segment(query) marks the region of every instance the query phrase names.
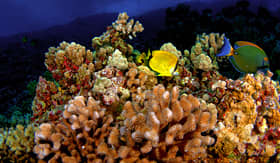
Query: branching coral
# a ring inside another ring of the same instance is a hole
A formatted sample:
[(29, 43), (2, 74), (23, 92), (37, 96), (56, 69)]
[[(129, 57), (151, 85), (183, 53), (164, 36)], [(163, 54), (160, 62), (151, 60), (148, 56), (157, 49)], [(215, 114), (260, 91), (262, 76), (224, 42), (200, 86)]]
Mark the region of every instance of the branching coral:
[[(55, 84), (54, 82), (45, 80), (43, 77), (40, 77), (39, 80), (36, 90), (36, 95), (33, 101), (32, 108), (33, 111), (33, 115), (31, 119), (32, 121), (38, 123), (43, 121), (50, 120), (55, 121), (59, 119), (59, 117), (49, 117), (50, 113), (54, 114), (54, 110), (57, 106), (62, 105), (68, 101), (71, 97), (72, 96), (68, 96), (64, 95), (62, 91), (59, 91), (59, 89)], [(55, 111), (55, 113), (59, 114), (59, 112)]]
[(144, 29), (142, 25), (139, 21), (136, 21), (134, 24), (134, 19), (130, 19), (129, 23), (128, 21), (129, 17), (126, 12), (125, 12), (118, 14), (118, 19), (114, 22), (112, 24), (113, 28), (119, 32), (120, 32), (120, 34), (130, 38), (133, 36), (134, 37), (136, 37), (136, 33), (138, 32), (142, 32)]
[(70, 94), (75, 94), (84, 89), (90, 89), (93, 85), (92, 80), (93, 72), (95, 71), (95, 67), (93, 63), (93, 55), (91, 51), (86, 49), (85, 47), (79, 44), (73, 43), (62, 42), (57, 48), (53, 47), (49, 48), (49, 51), (45, 54), (46, 58), (45, 60), (45, 64), (47, 68), (52, 74), (54, 78), (59, 84), (61, 88), (66, 91)]
[(0, 157), (1, 161), (0, 162), (26, 162), (28, 159), (28, 162), (36, 162), (36, 160), (35, 156), (33, 152), (34, 142), (34, 133), (36, 130), (35, 126), (29, 125), (25, 128), (25, 127), (21, 125), (17, 125), (16, 128), (3, 129), (2, 127), (0, 130)]
[(109, 105), (123, 103), (130, 95), (129, 91), (125, 86), (125, 77), (122, 72), (118, 69), (113, 67), (105, 67), (105, 68), (97, 72), (95, 72), (95, 75), (96, 81), (93, 88), (92, 89), (92, 93), (96, 98), (101, 100), (105, 105)]
[(217, 69), (218, 67), (216, 60), (216, 56), (218, 49), (220, 49), (222, 47), (224, 38), (224, 35), (221, 35), (217, 33), (211, 33), (208, 35), (207, 36), (204, 32), (202, 35), (198, 35), (197, 37), (197, 41), (195, 45), (196, 46), (193, 46), (191, 50), (190, 59), (193, 63), (194, 64), (194, 68), (199, 69), (204, 71), (208, 71), (212, 69)]
[(126, 81), (126, 85), (130, 92), (133, 100), (136, 102), (143, 103), (144, 98), (143, 97), (145, 93), (143, 92), (146, 90), (152, 89), (158, 82), (158, 81), (154, 73), (148, 67), (144, 66), (140, 66), (136, 67), (136, 65), (132, 64), (130, 67), (129, 71), (126, 74), (127, 79)]
[(167, 161), (201, 159), (207, 157), (206, 146), (214, 143), (214, 138), (204, 134), (213, 129), (216, 123), (217, 111), (215, 105), (205, 103), (190, 95), (183, 95), (179, 97), (178, 88), (174, 87), (172, 92), (166, 91), (162, 85), (158, 85), (151, 91), (147, 91), (145, 107), (142, 107), (129, 101), (125, 105), (121, 116), (127, 119), (116, 123), (112, 115), (107, 113), (105, 108), (101, 106), (99, 102), (90, 97), (86, 100), (83, 96), (77, 96), (66, 105), (63, 115), (64, 119), (62, 123), (56, 125), (49, 123), (41, 124), (35, 135), (36, 146), (34, 147), (34, 151), (38, 156), (39, 159), (46, 161), (57, 161), (62, 160), (62, 162), (73, 161), (77, 162), (88, 161), (111, 161), (119, 160), (120, 162), (149, 161)]
[(112, 23), (112, 25), (107, 27), (107, 31), (104, 33), (99, 37), (94, 37), (92, 40), (92, 46), (95, 50), (95, 61), (96, 69), (99, 70), (103, 68), (107, 63), (108, 58), (117, 48), (121, 51), (123, 55), (128, 57), (133, 51), (133, 47), (129, 44), (124, 41), (129, 38), (131, 39), (136, 36), (136, 33), (141, 32), (144, 30), (142, 24), (137, 21), (134, 24), (134, 19), (130, 19), (130, 21), (128, 21), (129, 17), (125, 12), (124, 13), (120, 13), (117, 20), (116, 21)]
[(160, 161), (191, 160), (203, 159), (207, 156), (206, 149), (207, 145), (210, 145), (214, 143), (214, 139), (210, 136), (202, 136), (201, 133), (206, 132), (214, 128), (216, 123), (217, 113), (215, 105), (211, 104), (206, 104), (205, 102), (201, 105), (198, 99), (190, 95), (185, 95), (179, 96), (179, 89), (174, 86), (171, 92), (165, 90), (165, 89), (162, 85), (158, 85), (151, 91), (146, 91), (146, 100), (144, 108), (136, 104), (137, 103), (127, 102), (124, 106), (122, 116), (125, 117), (124, 128), (121, 128), (121, 135), (127, 139), (127, 148), (133, 148), (137, 147), (140, 149), (141, 155), (146, 156), (150, 160)]
[[(69, 104), (65, 106), (65, 110), (63, 113), (64, 122), (56, 125), (49, 123), (44, 123), (40, 125), (39, 130), (35, 134), (35, 138), (36, 146), (34, 147), (34, 151), (38, 156), (40, 160), (48, 161), (77, 162), (85, 162), (83, 161), (92, 162), (102, 162), (102, 157), (100, 156), (104, 152), (103, 145), (106, 141), (105, 141), (109, 136), (110, 131), (113, 129), (112, 125), (113, 119), (112, 115), (106, 115), (106, 109), (99, 104), (99, 102), (90, 97), (86, 100), (83, 96), (76, 96), (73, 100), (69, 101)], [(115, 153), (111, 153), (111, 155), (118, 155)]]

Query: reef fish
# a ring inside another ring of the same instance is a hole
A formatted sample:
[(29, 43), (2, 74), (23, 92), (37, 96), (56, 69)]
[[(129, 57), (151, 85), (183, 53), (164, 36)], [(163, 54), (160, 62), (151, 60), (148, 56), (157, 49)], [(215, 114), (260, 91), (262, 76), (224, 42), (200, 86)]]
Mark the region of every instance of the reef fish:
[(178, 59), (176, 55), (172, 53), (165, 51), (159, 50), (156, 50), (152, 51), (152, 57), (149, 61), (149, 66), (152, 70), (157, 72), (158, 74), (159, 72), (158, 76), (172, 76), (174, 73), (174, 71), (176, 68), (177, 63)]
[(229, 41), (230, 40), (225, 37), (224, 38), (224, 44), (219, 54), (215, 55), (218, 56), (229, 56), (229, 60), (233, 66), (236, 70), (242, 73), (256, 73), (258, 70), (267, 69), (269, 68), (269, 60), (264, 50), (257, 45), (253, 43), (245, 41), (239, 41), (235, 42), (234, 47), (232, 47)]

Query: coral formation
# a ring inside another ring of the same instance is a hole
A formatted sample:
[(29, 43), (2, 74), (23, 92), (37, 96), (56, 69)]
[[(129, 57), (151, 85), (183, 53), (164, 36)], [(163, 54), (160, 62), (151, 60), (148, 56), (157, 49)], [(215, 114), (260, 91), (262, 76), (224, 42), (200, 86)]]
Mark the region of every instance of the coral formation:
[[(51, 120), (52, 121), (56, 121), (60, 119), (59, 113), (60, 115), (61, 111), (58, 107), (64, 104), (70, 99), (71, 99), (71, 96), (67, 95), (65, 95), (63, 91), (61, 91), (59, 87), (56, 86), (54, 82), (50, 81), (48, 81), (42, 77), (40, 77), (36, 89), (36, 95), (33, 101), (32, 105), (33, 115), (31, 118), (32, 121), (36, 123), (40, 123), (42, 122)], [(55, 116), (53, 115), (58, 114)]]
[(163, 44), (160, 48), (160, 50), (166, 51), (172, 53), (176, 55), (178, 59), (182, 56), (181, 51), (177, 50), (177, 49), (173, 44), (169, 42), (170, 43), (167, 43)]
[(101, 100), (106, 105), (110, 105), (122, 103), (130, 96), (130, 94), (127, 88), (125, 88), (125, 77), (122, 72), (118, 69), (113, 67), (106, 67), (101, 70), (97, 72), (95, 72), (95, 76), (96, 80), (94, 86), (90, 92), (91, 93), (97, 98)]
[(115, 67), (120, 70), (124, 70), (128, 68), (128, 63), (127, 59), (123, 56), (122, 57), (122, 53), (117, 49), (113, 52), (112, 56), (109, 56), (108, 62), (108, 66), (110, 66)]
[(129, 39), (133, 39), (131, 38), (136, 37), (136, 33), (141, 32), (145, 29), (143, 28), (142, 24), (138, 21), (134, 22), (134, 19), (130, 19), (128, 22), (129, 17), (126, 12), (125, 12), (118, 14), (118, 18), (114, 23), (113, 21), (112, 25), (107, 27), (107, 31), (102, 34), (102, 35), (98, 37), (94, 37), (92, 40), (92, 46), (95, 50), (95, 66), (97, 70), (99, 70), (103, 68), (107, 63), (108, 58), (117, 48), (122, 54), (123, 55), (128, 57), (133, 51), (133, 47), (124, 40)]
[(137, 147), (140, 151), (140, 155), (146, 156), (148, 160), (161, 161), (176, 161), (180, 160), (183, 161), (201, 159), (207, 157), (206, 148), (207, 150), (207, 145), (212, 145), (215, 140), (210, 135), (202, 136), (201, 133), (209, 131), (215, 127), (217, 115), (217, 111), (214, 104), (207, 104), (203, 101), (202, 103), (196, 98), (191, 95), (185, 95), (179, 96), (179, 89), (173, 86), (172, 91), (166, 91), (162, 85), (156, 85), (153, 90), (146, 92), (145, 98), (147, 99), (143, 107), (136, 103), (128, 101), (124, 106), (122, 114), (124, 118), (124, 126), (120, 131), (122, 137), (126, 137), (127, 141), (127, 148), (135, 149)]
[(56, 125), (51, 123), (44, 123), (40, 125), (39, 130), (35, 134), (35, 140), (36, 144), (34, 150), (40, 160), (48, 161), (52, 162), (61, 160), (63, 162), (85, 162), (83, 161), (92, 162), (102, 162), (100, 155), (104, 152), (102, 146), (106, 141), (109, 136), (110, 131), (113, 129), (112, 125), (113, 119), (112, 115), (106, 113), (106, 108), (102, 107), (94, 98), (90, 97), (86, 99), (82, 96), (77, 96), (72, 100), (70, 100), (63, 113), (63, 122)]
[(51, 123), (44, 123), (40, 125), (39, 130), (35, 134), (35, 143), (34, 152), (37, 154), (39, 159), (46, 161), (55, 161), (62, 160), (63, 162), (72, 160), (76, 162), (89, 161), (99, 161), (103, 158), (104, 161), (110, 161), (119, 160), (122, 162), (126, 162), (146, 160), (163, 161), (202, 159), (207, 157), (206, 149), (207, 145), (211, 145), (216, 141), (211, 136), (202, 134), (214, 128), (217, 120), (217, 111), (214, 104), (209, 104), (190, 95), (185, 95), (179, 96), (179, 89), (175, 86), (170, 93), (162, 85), (158, 85), (152, 90), (147, 90), (144, 97), (146, 101), (143, 107), (127, 100), (125, 104), (121, 116), (126, 120), (117, 122), (112, 115), (108, 113), (107, 109), (99, 104), (101, 103), (90, 96), (87, 101), (83, 96), (77, 96), (66, 105), (63, 114), (63, 122), (59, 124), (55, 125)]
[(62, 42), (57, 48), (53, 47), (50, 47), (48, 52), (45, 54), (46, 58), (45, 60), (45, 64), (47, 68), (52, 74), (53, 78), (57, 81), (62, 90), (67, 90), (69, 94), (77, 94), (80, 90), (84, 89), (88, 89), (92, 87), (93, 83), (91, 83), (93, 73), (95, 69), (93, 62), (93, 54), (90, 50), (86, 50), (84, 46), (77, 44), (73, 42), (72, 43)]
[[(267, 138), (267, 134), (274, 132), (279, 128), (275, 122), (277, 118), (271, 116), (278, 116), (274, 113), (279, 114), (279, 92), (276, 90), (277, 84), (270, 79), (270, 76), (265, 76), (261, 73), (254, 75), (247, 75), (240, 80), (233, 81), (231, 80), (226, 80), (226, 86), (215, 88), (219, 90), (219, 95), (217, 94), (221, 100), (218, 105), (220, 118), (218, 126), (215, 130), (215, 134), (217, 135), (217, 143), (215, 144), (215, 148), (220, 157), (234, 155), (233, 160), (239, 160), (243, 157), (252, 158), (256, 155), (262, 156), (258, 161), (268, 161), (270, 157), (276, 154), (277, 141), (279, 141), (278, 134), (273, 134), (269, 140)], [(243, 154), (247, 152), (247, 156)], [(258, 141), (260, 140), (267, 140), (265, 141)]]
[(190, 58), (194, 65), (194, 68), (199, 69), (204, 71), (208, 71), (214, 68), (215, 69), (219, 68), (218, 67), (216, 60), (216, 56), (215, 56), (220, 48), (223, 46), (224, 35), (220, 35), (219, 33), (211, 33), (208, 35), (207, 36), (204, 32), (202, 35), (198, 35), (196, 44), (192, 47), (191, 51)]
[(36, 127), (29, 125), (25, 127), (21, 125), (17, 125), (15, 128), (11, 128), (3, 129), (5, 128), (0, 128), (0, 162), (27, 162), (25, 161), (32, 162), (36, 162), (36, 158), (33, 152), (33, 148), (35, 143), (34, 140), (34, 132), (36, 131)]

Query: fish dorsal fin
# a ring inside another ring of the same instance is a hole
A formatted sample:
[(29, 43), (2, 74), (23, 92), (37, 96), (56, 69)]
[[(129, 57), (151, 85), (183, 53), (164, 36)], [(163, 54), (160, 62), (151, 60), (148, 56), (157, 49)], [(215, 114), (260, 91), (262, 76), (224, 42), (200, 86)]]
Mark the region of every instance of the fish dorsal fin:
[(253, 46), (263, 51), (264, 51), (262, 48), (255, 44), (247, 41), (237, 41), (236, 43), (235, 41), (234, 48), (234, 49), (238, 49), (239, 47), (246, 46)]

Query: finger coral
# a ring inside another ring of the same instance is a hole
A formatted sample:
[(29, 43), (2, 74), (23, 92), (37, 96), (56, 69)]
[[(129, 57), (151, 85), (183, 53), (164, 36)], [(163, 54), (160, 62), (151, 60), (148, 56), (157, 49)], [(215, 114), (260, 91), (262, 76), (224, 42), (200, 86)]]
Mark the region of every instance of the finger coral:
[[(44, 123), (40, 125), (39, 130), (35, 134), (35, 142), (36, 144), (33, 150), (37, 155), (40, 160), (45, 161), (80, 162), (99, 162), (103, 160), (101, 156), (104, 152), (106, 144), (106, 140), (109, 135), (110, 131), (113, 129), (112, 124), (114, 120), (112, 115), (106, 115), (106, 109), (99, 104), (99, 101), (97, 101), (90, 96), (87, 100), (82, 96), (76, 96), (74, 99), (69, 101), (68, 105), (65, 106), (65, 110), (63, 113), (63, 117), (64, 119), (62, 123), (56, 125), (51, 123)], [(111, 153), (112, 157), (114, 158), (118, 155), (115, 153)]]
[(200, 100), (190, 95), (185, 95), (179, 96), (179, 90), (177, 87), (173, 87), (172, 91), (166, 91), (162, 85), (158, 85), (151, 91), (146, 92), (146, 104), (142, 107), (132, 102), (127, 102), (124, 106), (122, 116), (125, 117), (124, 128), (120, 130), (125, 132), (120, 134), (127, 138), (127, 148), (134, 148), (137, 146), (140, 150), (141, 155), (146, 156), (148, 160), (160, 161), (189, 160), (198, 160), (207, 157), (206, 149), (207, 145), (212, 145), (215, 139), (210, 136), (202, 136), (201, 133), (207, 132), (215, 127), (217, 115), (217, 111), (215, 105), (211, 104), (207, 104), (201, 105)]
[(218, 67), (215, 55), (216, 55), (218, 51), (223, 45), (224, 34), (222, 35), (221, 35), (218, 33), (211, 33), (208, 35), (207, 36), (204, 32), (202, 35), (197, 35), (197, 41), (195, 45), (195, 46), (192, 47), (191, 51), (190, 58), (194, 65), (194, 68), (199, 69), (204, 71), (208, 71), (214, 68), (215, 69), (219, 68)]
[(129, 70), (126, 74), (127, 79), (126, 81), (126, 85), (130, 92), (133, 100), (136, 102), (143, 102), (144, 98), (143, 97), (145, 93), (144, 92), (145, 90), (149, 90), (153, 88), (158, 82), (158, 81), (155, 75), (148, 67), (144, 66), (140, 66), (136, 67), (136, 65), (131, 65), (130, 69)]
[(90, 97), (86, 100), (83, 96), (77, 96), (66, 105), (63, 114), (64, 121), (59, 124), (45, 123), (41, 124), (38, 131), (35, 134), (35, 142), (34, 153), (37, 153), (39, 159), (46, 161), (56, 161), (61, 160), (65, 162), (70, 160), (78, 162), (87, 161), (101, 161), (101, 159), (109, 161), (117, 160), (124, 162), (147, 160), (156, 161), (162, 161), (203, 159), (207, 156), (206, 149), (207, 145), (213, 145), (214, 139), (209, 135), (201, 134), (213, 129), (216, 123), (217, 113), (215, 105), (209, 104), (190, 95), (185, 95), (179, 96), (178, 88), (174, 87), (171, 92), (165, 90), (162, 85), (158, 85), (152, 90), (146, 92), (146, 100), (145, 107), (142, 107), (129, 101), (125, 103), (122, 114), (125, 120), (117, 123), (114, 119), (99, 102)]
[(31, 125), (29, 125), (25, 127), (21, 125), (17, 125), (16, 128), (10, 128), (6, 129), (2, 128), (0, 130), (0, 162), (16, 162), (26, 162), (28, 159), (28, 162), (36, 162), (36, 158), (33, 152), (34, 142), (34, 132), (35, 132), (37, 128)]
[(128, 57), (133, 51), (133, 47), (124, 40), (129, 39), (133, 39), (131, 38), (136, 37), (136, 33), (141, 32), (145, 29), (143, 28), (142, 24), (138, 21), (134, 22), (134, 19), (130, 19), (128, 22), (129, 17), (125, 11), (124, 13), (120, 13), (116, 21), (112, 23), (112, 25), (107, 27), (107, 31), (102, 34), (102, 35), (98, 37), (94, 37), (92, 40), (92, 46), (95, 50), (95, 61), (96, 69), (98, 70), (102, 69), (106, 64), (107, 66), (108, 57), (117, 49), (121, 52), (123, 56), (127, 56)]

